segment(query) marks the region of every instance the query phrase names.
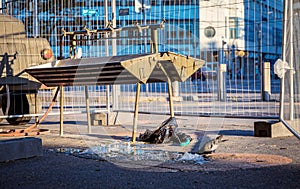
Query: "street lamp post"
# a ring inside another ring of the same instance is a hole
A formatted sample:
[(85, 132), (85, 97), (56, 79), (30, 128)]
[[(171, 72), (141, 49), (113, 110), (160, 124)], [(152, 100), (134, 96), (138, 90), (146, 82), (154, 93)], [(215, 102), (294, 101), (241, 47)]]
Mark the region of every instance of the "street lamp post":
[(224, 60), (224, 46), (226, 43), (223, 39), (222, 41), (222, 49), (220, 55), (218, 67), (218, 73), (217, 77), (218, 85), (218, 100), (221, 101), (226, 101), (226, 74), (227, 68), (226, 70), (227, 65)]
[(226, 41), (222, 40), (222, 48), (221, 59), (222, 63), (226, 62), (223, 60), (225, 60), (224, 56), (225, 58), (224, 46), (228, 43)]
[(262, 101), (266, 101), (268, 100), (267, 95), (265, 91), (265, 85), (264, 87), (265, 82), (264, 81), (265, 79), (264, 70), (265, 72), (263, 59), (262, 52), (262, 27), (261, 23), (258, 23), (256, 27), (257, 28), (257, 32), (258, 48), (259, 60), (260, 70), (259, 68), (260, 74), (260, 83), (261, 99)]

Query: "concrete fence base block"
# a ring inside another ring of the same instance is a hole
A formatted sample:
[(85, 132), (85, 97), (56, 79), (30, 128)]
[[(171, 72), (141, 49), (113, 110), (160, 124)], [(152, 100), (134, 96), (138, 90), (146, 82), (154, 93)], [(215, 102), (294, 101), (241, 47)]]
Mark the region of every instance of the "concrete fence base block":
[(0, 162), (3, 162), (13, 160), (28, 158), (39, 156), (43, 156), (42, 145), (42, 140), (38, 138), (29, 137), (25, 137), (25, 138), (12, 139), (6, 140), (0, 140)]
[(198, 96), (194, 95), (192, 96), (183, 96), (183, 100), (186, 101), (199, 101), (199, 100)]
[(101, 113), (95, 113), (91, 114), (91, 124), (94, 126), (101, 125), (105, 126), (103, 125), (107, 125), (107, 114)]
[[(182, 102), (183, 101), (183, 97), (181, 96), (177, 96), (172, 98), (174, 102)], [(169, 101), (169, 97), (165, 98), (168, 100), (166, 101)]]
[(272, 137), (270, 138), (277, 137), (281, 137), (292, 136), (293, 134), (280, 122), (275, 122), (269, 121), (271, 122), (265, 121), (259, 121), (254, 123), (254, 136), (259, 137)]

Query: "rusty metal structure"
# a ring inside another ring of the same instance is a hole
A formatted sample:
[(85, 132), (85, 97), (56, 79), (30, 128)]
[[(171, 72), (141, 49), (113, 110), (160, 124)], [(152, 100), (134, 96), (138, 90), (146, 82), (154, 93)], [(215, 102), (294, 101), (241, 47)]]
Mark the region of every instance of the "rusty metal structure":
[[(84, 27), (84, 30), (70, 32), (63, 30), (63, 34), (61, 37), (61, 52), (63, 51), (64, 37), (70, 37), (69, 46), (70, 58), (59, 60), (43, 65), (28, 68), (24, 70), (42, 83), (49, 87), (103, 85), (137, 84), (132, 139), (134, 143), (136, 139), (139, 100), (140, 94), (140, 85), (143, 84), (157, 82), (167, 82), (168, 86), (169, 100), (170, 116), (174, 118), (172, 87), (171, 82), (176, 81), (183, 82), (206, 63), (202, 60), (172, 52), (158, 52), (157, 30), (164, 28), (164, 20), (160, 24), (146, 25), (137, 25), (118, 28), (113, 28), (110, 24), (106, 29), (90, 30)], [(151, 30), (151, 49), (152, 53), (144, 54), (135, 54), (101, 57), (83, 58), (77, 57), (77, 43), (84, 40), (88, 40), (87, 36), (100, 33), (100, 32), (113, 33), (117, 31), (124, 31), (127, 30), (134, 30), (138, 31), (147, 30)], [(85, 88), (86, 94), (86, 100), (88, 127), (88, 131), (91, 132), (90, 123), (90, 115), (88, 93), (87, 87)], [(60, 125), (61, 135), (63, 135), (63, 111), (61, 108), (61, 127)], [(61, 90), (61, 94), (60, 107), (63, 108), (63, 90)]]
[(9, 123), (15, 125), (28, 123), (32, 117), (28, 114), (34, 114), (39, 112), (41, 108), (38, 104), (36, 96), (38, 90), (41, 86), (41, 84), (27, 74), (24, 70), (29, 67), (38, 65), (54, 61), (54, 57), (48, 41), (43, 38), (27, 38), (24, 25), (20, 20), (8, 15), (0, 15), (0, 75), (1, 75), (0, 82), (0, 94), (1, 108), (4, 115), (0, 118), (6, 118)]
[[(276, 52), (280, 51), (281, 36), (277, 35), (282, 33), (280, 27), (282, 11), (279, 1), (274, 0), (242, 3), (238, 4), (221, 1), (197, 1), (193, 0), (179, 1), (163, 1), (157, 0), (151, 1), (144, 7), (136, 7), (135, 1), (118, 0), (114, 1), (101, 0), (89, 1), (39, 1), (35, 0), (25, 1), (2, 1), (2, 12), (13, 15), (22, 21), (25, 25), (28, 36), (39, 36), (48, 39), (55, 55), (59, 58), (69, 57), (68, 41), (76, 35), (81, 41), (76, 47), (82, 47), (83, 57), (97, 57), (118, 55), (151, 53), (150, 46), (152, 39), (150, 39), (150, 31), (141, 30), (118, 32), (117, 28), (133, 27), (137, 28), (145, 25), (158, 24), (164, 18), (166, 22), (164, 29), (158, 31), (158, 49), (163, 52), (169, 51), (192, 56), (206, 61), (205, 67), (215, 73), (219, 70), (225, 75), (223, 82), (211, 79), (204, 80), (197, 79), (179, 83), (175, 81), (173, 89), (177, 89), (173, 94), (182, 99), (184, 103), (175, 102), (175, 114), (198, 116), (213, 116), (247, 118), (261, 118), (274, 119), (278, 118), (279, 104), (279, 81), (272, 72), (272, 61), (267, 71), (271, 77), (271, 85), (270, 101), (261, 102), (261, 86), (259, 72), (262, 73), (260, 67), (253, 61), (259, 54), (260, 60), (264, 57), (267, 62), (271, 57), (261, 52), (264, 48), (271, 49), (276, 46)], [(114, 111), (132, 112), (134, 108), (131, 92), (135, 92), (135, 85), (123, 84), (115, 94), (112, 87), (100, 86), (88, 86), (90, 93), (92, 111), (98, 111), (98, 107), (105, 111), (105, 104), (97, 100), (106, 98), (106, 90), (111, 91), (111, 106)], [(84, 112), (84, 87), (76, 86), (66, 88), (65, 99), (66, 105), (65, 114), (70, 113)], [(165, 100), (167, 96), (167, 83), (152, 83), (142, 86), (141, 99), (150, 95)], [(229, 38), (233, 33), (235, 37), (243, 37), (235, 34), (239, 31), (245, 31), (245, 36), (249, 36), (250, 46), (255, 54), (240, 50), (241, 46), (233, 47), (231, 41), (238, 41)], [(159, 102), (152, 102), (151, 108), (146, 105), (140, 107), (141, 112), (163, 114), (168, 112), (168, 108)], [(47, 90), (39, 90), (38, 95), (41, 99), (43, 108), (48, 106), (52, 93)], [(61, 33), (67, 39), (63, 45), (64, 49), (62, 57), (59, 50)], [(99, 34), (98, 29), (109, 25), (108, 21), (116, 32), (110, 32), (111, 28), (104, 28)], [(236, 10), (247, 11), (238, 19), (239, 14)], [(267, 36), (259, 40), (258, 37), (260, 32)], [(262, 15), (268, 15), (269, 22), (262, 19)], [(209, 16), (215, 12), (219, 13), (219, 17)], [(213, 36), (210, 29), (215, 29), (217, 35)], [(118, 96), (127, 97), (117, 102)], [(58, 108), (54, 109), (53, 114), (59, 114)], [(270, 9), (272, 13), (264, 8), (267, 4)], [(223, 64), (224, 70), (219, 68), (219, 64)], [(80, 33), (90, 34), (83, 37)], [(233, 74), (232, 70), (241, 71)], [(267, 30), (275, 25), (275, 29)], [(78, 34), (71, 31), (80, 31)], [(273, 43), (264, 43), (271, 40)], [(250, 15), (255, 12), (255, 17)], [(230, 22), (236, 19), (237, 22)], [(62, 33), (63, 28), (66, 32)]]
[[(140, 87), (141, 83), (154, 82), (168, 82), (170, 117), (174, 117), (171, 82), (174, 81), (178, 81), (183, 82), (202, 66), (206, 63), (202, 60), (185, 56), (171, 52), (162, 52), (160, 53), (133, 55), (117, 56), (101, 57), (97, 58), (75, 59), (61, 60), (49, 64), (28, 68), (26, 71), (47, 86), (59, 86), (88, 85), (105, 85), (128, 84), (137, 84), (135, 104), (135, 110), (132, 137), (132, 141), (135, 142), (136, 138), (139, 99), (140, 95)], [(88, 118), (89, 123), (90, 112), (87, 108)]]
[(171, 81), (176, 81), (183, 82), (188, 78), (198, 69), (204, 64), (204, 61), (190, 57), (171, 52), (159, 52), (161, 53), (113, 56), (92, 58), (72, 59), (59, 60), (55, 62), (29, 68), (26, 69), (26, 71), (47, 86), (51, 87), (58, 86), (89, 85), (104, 85), (127, 84), (134, 84), (139, 82), (143, 83), (156, 82), (168, 82), (166, 75), (170, 78)]
[[(184, 82), (187, 79), (205, 63), (201, 60), (172, 52), (158, 52), (157, 30), (164, 27), (164, 20), (161, 24), (147, 25), (142, 26), (138, 25), (120, 28), (114, 28), (109, 24), (107, 28), (98, 30), (90, 30), (86, 28), (82, 31), (68, 32), (64, 30), (61, 39), (61, 44), (64, 44), (64, 37), (70, 37), (70, 58), (59, 60), (55, 61), (49, 44), (47, 40), (42, 38), (28, 38), (25, 33), (25, 29), (24, 24), (17, 19), (7, 15), (1, 15), (1, 22), (4, 26), (0, 31), (0, 47), (2, 60), (1, 65), (1, 75), (0, 82), (2, 95), (1, 100), (2, 109), (5, 115), (14, 115), (14, 117), (7, 117), (7, 121), (12, 124), (28, 123), (31, 117), (26, 114), (37, 113), (39, 108), (36, 94), (43, 84), (48, 87), (103, 85), (137, 84), (135, 116), (133, 130), (133, 139), (135, 142), (136, 134), (139, 95), (140, 95), (140, 83), (159, 82), (168, 82), (169, 88), (170, 116), (174, 117), (172, 98), (171, 82), (176, 81)], [(151, 30), (151, 49), (152, 53), (132, 55), (111, 56), (88, 58), (81, 58), (76, 56), (77, 50), (76, 46), (78, 41), (86, 40), (83, 38), (99, 32), (113, 33), (126, 30)], [(87, 110), (88, 118), (90, 117), (89, 104), (87, 103)], [(61, 99), (63, 96), (63, 90), (61, 90)], [(64, 106), (62, 100), (60, 106)], [(61, 120), (63, 119), (63, 115), (61, 115)]]
[[(127, 95), (128, 99), (137, 88), (131, 83), (150, 83), (142, 87), (141, 95), (158, 95), (165, 99), (167, 95), (168, 81), (164, 71), (172, 70), (170, 80), (175, 82), (173, 89), (177, 87), (177, 92), (172, 93), (182, 98), (185, 103), (177, 106), (175, 101), (175, 113), (182, 115), (251, 118), (255, 117), (276, 119), (279, 106), (279, 80), (273, 80), (272, 67), (265, 66), (267, 75), (271, 77), (273, 83), (267, 84), (272, 88), (271, 101), (261, 101), (260, 88), (264, 89), (259, 82), (259, 73), (254, 71), (258, 71), (262, 74), (262, 67), (254, 67), (252, 60), (256, 58), (256, 54), (247, 53), (243, 54), (237, 47), (232, 46), (228, 36), (222, 39), (222, 46), (214, 46), (212, 35), (206, 36), (211, 47), (207, 49), (207, 53), (203, 53), (206, 47), (201, 34), (211, 27), (204, 27), (207, 20), (202, 21), (201, 18), (217, 6), (223, 9), (221, 5), (227, 5), (225, 9), (232, 10), (238, 5), (221, 4), (217, 4), (212, 7), (190, 1), (150, 1), (151, 9), (146, 10), (141, 6), (139, 11), (134, 10), (135, 4), (131, 1), (98, 1), (85, 2), (81, 1), (31, 1), (27, 3), (23, 1), (9, 1), (1, 7), (9, 14), (15, 15), (25, 23), (27, 33), (48, 38), (59, 60), (44, 65), (51, 67), (51, 76), (54, 80), (42, 78), (50, 73), (44, 72), (39, 77), (47, 82), (49, 86), (67, 86), (68, 94), (74, 101), (78, 102), (73, 93), (80, 94), (80, 107), (84, 101), (84, 93), (88, 93), (85, 88), (75, 87), (85, 85), (93, 85), (93, 93), (103, 85), (109, 86), (105, 90), (110, 92), (110, 85), (120, 84), (123, 91), (118, 91), (117, 95), (111, 95), (112, 99)], [(162, 66), (163, 60), (148, 66), (151, 71), (151, 75), (145, 74), (144, 68), (137, 68), (138, 63), (131, 63), (131, 61), (146, 61), (146, 56), (153, 61), (159, 56), (158, 49), (163, 53), (178, 54), (174, 57), (179, 57), (183, 54), (203, 59), (207, 62), (204, 66), (212, 69), (216, 74), (219, 70), (223, 75), (214, 80), (210, 79), (204, 81), (197, 79), (193, 80), (187, 79), (186, 82), (176, 83), (181, 79), (178, 72), (172, 72), (178, 68), (166, 68)], [(252, 34), (254, 39), (260, 38), (252, 42), (259, 44), (258, 52), (260, 61), (262, 63), (264, 43), (259, 34), (266, 32), (264, 24), (256, 22), (258, 18), (254, 17), (254, 23), (258, 23), (253, 31), (249, 30), (247, 34)], [(113, 111), (133, 111), (135, 103), (124, 101), (112, 103)], [(222, 23), (219, 27), (214, 25), (219, 35), (221, 30), (239, 28), (248, 29), (247, 24), (239, 25), (237, 21), (233, 26), (219, 20), (213, 23)], [(152, 102), (151, 107), (155, 107), (150, 113), (160, 114), (169, 112), (160, 102)], [(263, 12), (265, 3), (273, 9), (271, 1), (260, 1), (259, 6), (253, 11)], [(85, 45), (88, 47), (83, 49), (85, 58), (76, 59), (79, 48)], [(163, 24), (158, 24), (162, 18), (166, 19), (166, 27), (157, 34), (155, 30), (163, 28)], [(280, 15), (280, 9), (275, 6), (276, 14), (269, 14), (270, 18), (275, 19), (276, 15)], [(22, 83), (18, 80), (6, 79), (3, 83)], [(252, 11), (252, 2), (248, 2), (245, 10)], [(55, 77), (61, 77), (61, 72), (66, 72), (61, 81), (57, 82)], [(71, 105), (70, 111), (77, 111), (79, 105)], [(141, 112), (149, 109), (148, 104), (139, 108)], [(11, 60), (15, 58), (15, 54), (11, 53), (6, 60)], [(130, 53), (138, 54), (125, 58), (121, 56)], [(129, 10), (128, 15), (120, 14), (124, 9)], [(47, 107), (50, 98), (46, 97), (44, 101)], [(279, 32), (267, 32), (268, 37)], [(116, 69), (115, 75), (111, 75), (110, 69)], [(3, 91), (8, 94), (14, 85), (10, 85), (10, 89)], [(96, 66), (99, 66), (90, 74), (86, 74)], [(229, 12), (228, 16), (238, 16)], [(33, 71), (37, 68), (42, 69), (37, 66), (29, 71)], [(101, 74), (97, 73), (97, 69), (101, 69)], [(30, 94), (35, 94), (34, 90), (30, 90)], [(18, 118), (16, 112), (11, 114)], [(133, 64), (131, 68), (125, 64)], [(110, 104), (106, 104), (106, 108), (110, 108)], [(66, 59), (70, 49), (70, 56)], [(110, 60), (105, 61), (103, 56)], [(155, 43), (157, 36), (159, 42)], [(266, 56), (266, 61), (271, 58)], [(87, 57), (97, 56), (91, 59)], [(87, 65), (91, 61), (93, 65)], [(225, 69), (221, 69), (221, 63)], [(106, 77), (110, 81), (104, 81)], [(233, 70), (241, 72), (234, 73)], [(96, 102), (98, 108), (100, 103)], [(219, 78), (223, 78), (222, 83)], [(2, 99), (6, 99), (4, 94)], [(212, 1), (204, 3), (213, 3)], [(61, 45), (59, 54), (59, 45)], [(105, 26), (106, 28), (98, 29)]]

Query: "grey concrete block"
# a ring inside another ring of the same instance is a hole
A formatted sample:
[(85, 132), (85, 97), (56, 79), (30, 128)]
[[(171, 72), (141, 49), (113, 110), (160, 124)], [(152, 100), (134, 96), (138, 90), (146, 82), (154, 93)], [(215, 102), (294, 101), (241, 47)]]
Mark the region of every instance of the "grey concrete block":
[(95, 113), (91, 114), (91, 119), (97, 120), (101, 120), (106, 119), (106, 114), (102, 113)]
[(30, 137), (24, 137), (26, 138), (21, 138), (5, 140), (0, 140), (0, 162), (2, 162), (12, 160), (34, 157), (43, 155), (42, 146), (42, 140), (38, 138)]
[(199, 101), (199, 100), (198, 96), (194, 95), (190, 96), (183, 96), (183, 100), (186, 101)]
[(107, 125), (107, 114), (101, 113), (95, 113), (91, 114), (91, 125), (95, 126), (96, 125)]
[(105, 123), (103, 124), (102, 120), (91, 120), (91, 125), (94, 126), (104, 126), (107, 124)]
[[(176, 102), (182, 102), (183, 101), (183, 97), (182, 96), (178, 96), (176, 97), (172, 97), (173, 101)], [(168, 100), (166, 101), (169, 101), (169, 97), (165, 98)]]
[(254, 123), (254, 136), (259, 137), (277, 137), (292, 136), (293, 134), (280, 122), (275, 122), (269, 121), (271, 122), (263, 121), (259, 121)]

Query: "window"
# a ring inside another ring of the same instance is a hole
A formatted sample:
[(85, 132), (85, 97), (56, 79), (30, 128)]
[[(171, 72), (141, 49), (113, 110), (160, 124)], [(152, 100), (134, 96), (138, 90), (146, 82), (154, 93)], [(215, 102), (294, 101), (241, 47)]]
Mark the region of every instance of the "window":
[(216, 32), (214, 27), (210, 26), (206, 27), (204, 30), (204, 34), (207, 38), (211, 38), (215, 36)]
[(241, 23), (240, 24), (241, 20), (240, 22), (241, 19), (237, 17), (230, 17), (229, 20), (229, 38), (232, 39), (237, 39), (241, 37), (241, 35), (243, 35), (242, 27), (240, 27)]

